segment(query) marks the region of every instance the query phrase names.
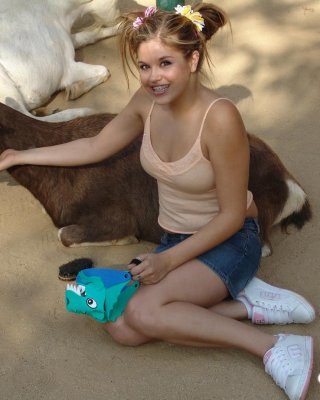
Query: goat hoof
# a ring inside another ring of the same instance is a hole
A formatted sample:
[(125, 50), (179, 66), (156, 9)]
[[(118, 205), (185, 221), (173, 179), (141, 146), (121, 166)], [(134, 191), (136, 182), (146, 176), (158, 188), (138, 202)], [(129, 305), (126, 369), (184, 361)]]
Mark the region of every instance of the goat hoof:
[(80, 226), (76, 225), (70, 225), (62, 228), (58, 230), (58, 238), (62, 243), (65, 247), (70, 247), (81, 244), (82, 241), (83, 243), (83, 235), (84, 231)]
[[(89, 77), (85, 79), (77, 81), (66, 87), (65, 92), (66, 90), (66, 96), (67, 100), (74, 100), (78, 98), (89, 91), (93, 88), (106, 81), (111, 75), (111, 74), (107, 68), (100, 66), (96, 66), (96, 76)], [(99, 72), (98, 67), (101, 67)]]
[(101, 237), (102, 236), (93, 238), (88, 235), (88, 230), (84, 226), (78, 225), (71, 225), (58, 229), (58, 238), (64, 246), (69, 247), (77, 247), (100, 246), (108, 246), (136, 244), (140, 241), (136, 237), (132, 235), (123, 237), (118, 239), (109, 239)]

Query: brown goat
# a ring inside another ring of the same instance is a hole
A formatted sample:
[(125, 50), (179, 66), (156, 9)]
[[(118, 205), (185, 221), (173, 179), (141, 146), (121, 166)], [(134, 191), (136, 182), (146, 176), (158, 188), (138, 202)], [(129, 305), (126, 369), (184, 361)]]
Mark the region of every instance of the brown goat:
[[(130, 236), (155, 243), (159, 242), (162, 231), (157, 222), (158, 208), (157, 186), (155, 180), (146, 174), (141, 167), (139, 159), (139, 151), (141, 138), (122, 151), (101, 163), (77, 167), (15, 166), (8, 171), (19, 183), (30, 191), (42, 204), (56, 227), (60, 228), (60, 240), (66, 246), (112, 241)], [(286, 169), (275, 153), (259, 138), (249, 135), (251, 159), (249, 188), (252, 192), (259, 210), (259, 218), (262, 240), (266, 246), (264, 251), (266, 256), (271, 253), (269, 237), (271, 226), (279, 222), (284, 230), (291, 223), (300, 229), (311, 217), (311, 209), (305, 193), (301, 187)], [(111, 114), (99, 114), (59, 123), (51, 123), (35, 120), (16, 111), (0, 103), (0, 152), (7, 148), (23, 149), (34, 147), (48, 146), (66, 142), (83, 137), (94, 136), (115, 116)]]

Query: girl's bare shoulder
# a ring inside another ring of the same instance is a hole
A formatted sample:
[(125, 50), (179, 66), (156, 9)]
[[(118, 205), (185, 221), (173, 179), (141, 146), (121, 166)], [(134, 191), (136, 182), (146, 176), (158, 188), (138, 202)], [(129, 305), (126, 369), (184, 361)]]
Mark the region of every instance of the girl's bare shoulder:
[(139, 88), (134, 94), (131, 99), (128, 105), (128, 107), (130, 107), (132, 111), (139, 115), (143, 121), (145, 121), (150, 110), (152, 106), (152, 100), (148, 94), (141, 88)]
[(208, 111), (206, 118), (206, 131), (209, 136), (215, 135), (222, 135), (230, 138), (231, 136), (238, 135), (242, 136), (245, 131), (244, 124), (240, 113), (238, 109), (234, 103), (230, 99), (219, 96), (214, 96), (210, 104), (211, 105)]

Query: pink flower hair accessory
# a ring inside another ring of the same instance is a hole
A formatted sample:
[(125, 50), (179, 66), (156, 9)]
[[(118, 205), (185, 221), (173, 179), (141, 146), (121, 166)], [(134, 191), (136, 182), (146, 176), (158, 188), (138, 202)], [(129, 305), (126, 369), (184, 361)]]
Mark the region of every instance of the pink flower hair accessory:
[(147, 17), (151, 16), (156, 13), (157, 9), (156, 7), (150, 6), (149, 7), (148, 6), (144, 12), (144, 16)]
[(146, 8), (144, 12), (144, 17), (137, 17), (133, 23), (133, 27), (134, 29), (138, 29), (143, 23), (145, 18), (148, 17), (149, 17), (155, 14), (157, 10), (157, 8), (152, 6), (150, 6)]

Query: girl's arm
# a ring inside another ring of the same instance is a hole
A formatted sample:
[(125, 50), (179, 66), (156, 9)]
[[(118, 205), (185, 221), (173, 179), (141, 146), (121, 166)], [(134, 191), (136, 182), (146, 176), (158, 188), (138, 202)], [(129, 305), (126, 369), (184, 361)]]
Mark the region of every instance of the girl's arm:
[(124, 110), (102, 129), (99, 134), (93, 137), (79, 139), (63, 144), (46, 147), (36, 148), (20, 151), (10, 149), (3, 152), (0, 156), (0, 171), (16, 165), (30, 164), (39, 165), (62, 166), (74, 166), (95, 163), (109, 157), (125, 147), (137, 137), (143, 133), (143, 122), (141, 109), (146, 106), (146, 98), (139, 89)]
[[(228, 101), (220, 101), (208, 115), (206, 121), (203, 136), (209, 158), (214, 169), (216, 180), (216, 186), (220, 208), (219, 214), (211, 221), (194, 234), (181, 243), (166, 251), (158, 254), (140, 256), (145, 262), (135, 267), (131, 266), (131, 272), (135, 275), (142, 273), (144, 283), (153, 283), (157, 282), (156, 274), (161, 279), (169, 272), (188, 261), (216, 246), (230, 237), (242, 227), (247, 211), (247, 194), (249, 170), (249, 147), (246, 132), (240, 114), (234, 105)], [(147, 268), (146, 261), (150, 264), (150, 280), (147, 279)], [(141, 272), (145, 266), (146, 272)], [(151, 279), (151, 270), (153, 275)]]

